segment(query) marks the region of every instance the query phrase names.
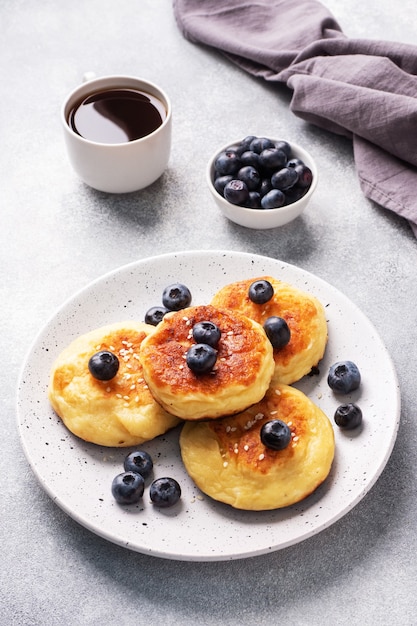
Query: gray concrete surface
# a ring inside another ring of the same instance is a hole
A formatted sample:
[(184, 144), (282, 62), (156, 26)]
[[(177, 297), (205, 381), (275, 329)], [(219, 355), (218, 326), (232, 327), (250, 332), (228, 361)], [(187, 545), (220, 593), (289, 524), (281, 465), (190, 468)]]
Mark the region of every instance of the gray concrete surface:
[[(0, 205), (0, 325), (2, 341), (1, 394), (1, 509), (0, 624), (7, 626), (191, 625), (286, 624), (293, 626), (411, 626), (417, 623), (416, 546), (417, 488), (416, 361), (417, 243), (406, 221), (367, 201), (360, 192), (349, 141), (304, 124), (288, 111), (289, 92), (251, 79), (220, 56), (184, 41), (175, 24), (170, 0), (41, 2), (0, 1), (0, 170), (1, 174)], [(227, 249), (269, 255), (313, 272), (345, 293), (373, 322), (392, 356), (401, 385), (402, 415), (397, 441), (390, 460), (375, 486), (357, 507), (330, 528), (302, 543), (265, 556), (229, 562), (193, 563), (164, 560), (131, 552), (93, 535), (59, 509), (39, 485), (22, 452), (16, 425), (15, 398), (19, 368), (34, 337), (62, 302), (97, 277), (128, 262), (161, 253), (197, 249)], [(66, 159), (59, 118), (61, 102), (86, 71), (99, 74), (120, 73), (141, 75), (158, 83), (171, 95), (174, 113), (173, 148), (169, 168), (158, 182), (141, 193), (113, 196), (91, 190), (77, 180)], [(302, 217), (282, 229), (252, 232), (229, 222), (217, 212), (204, 183), (206, 161), (219, 144), (251, 132), (286, 136), (309, 148), (317, 159), (321, 178), (315, 199)], [(385, 0), (326, 0), (349, 37), (383, 38), (412, 43), (415, 39), (415, 4), (408, 0), (397, 5)]]

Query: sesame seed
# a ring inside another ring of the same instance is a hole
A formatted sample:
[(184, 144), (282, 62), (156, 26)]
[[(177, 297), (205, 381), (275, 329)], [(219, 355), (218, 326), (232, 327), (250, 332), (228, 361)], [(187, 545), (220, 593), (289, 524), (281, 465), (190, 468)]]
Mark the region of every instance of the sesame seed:
[(223, 462), (223, 467), (226, 468), (228, 466), (228, 462), (226, 461)]
[(231, 430), (231, 426), (229, 425), (227, 426), (226, 427), (226, 431), (228, 434)]
[(292, 425), (292, 421), (290, 421), (286, 424), (290, 427)]
[(122, 397), (122, 396), (119, 392), (118, 394), (117, 392), (116, 397), (121, 399)]
[(125, 373), (124, 375), (125, 379), (129, 380), (130, 379), (132, 375), (129, 373)]
[(111, 387), (107, 387), (106, 390), (106, 392), (110, 392), (111, 391)]
[(123, 399), (128, 401), (130, 398), (130, 397), (126, 395), (122, 397), (124, 398)]
[(275, 394), (279, 396), (281, 395), (281, 391), (279, 389), (275, 389), (274, 392)]
[(134, 385), (133, 383), (130, 387), (130, 390), (134, 390), (136, 387), (135, 383)]
[(297, 442), (299, 440), (299, 436), (295, 436), (293, 439), (294, 442)]
[(137, 396), (136, 395), (135, 400), (136, 403), (139, 402), (139, 396)]
[(270, 415), (275, 415), (279, 412), (275, 410), (276, 411), (272, 411), (271, 410)]
[(109, 349), (113, 351), (115, 350), (114, 346), (111, 345), (110, 347), (109, 345)]
[(258, 458), (260, 460), (264, 460), (265, 456), (263, 453), (261, 453)]
[(144, 379), (142, 378), (138, 378), (137, 381), (137, 383), (143, 383), (144, 381)]
[(244, 446), (244, 450), (247, 451), (249, 450), (249, 447), (246, 443)]

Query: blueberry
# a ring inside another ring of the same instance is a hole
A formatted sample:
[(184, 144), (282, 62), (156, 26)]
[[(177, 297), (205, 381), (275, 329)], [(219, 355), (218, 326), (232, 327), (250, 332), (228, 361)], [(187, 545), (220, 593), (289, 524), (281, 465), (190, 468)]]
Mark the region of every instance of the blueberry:
[(270, 179), (271, 178), (266, 178), (262, 179), (261, 184), (259, 190), (261, 197), (265, 196), (268, 192), (272, 190), (272, 185)]
[(244, 205), (249, 197), (249, 191), (246, 184), (243, 181), (234, 179), (227, 183), (224, 189), (224, 196), (226, 200), (233, 204), (238, 205)]
[(260, 175), (257, 169), (252, 166), (244, 166), (236, 174), (237, 178), (245, 183), (249, 191), (256, 190), (259, 186), (261, 179)]
[(284, 152), (288, 160), (290, 158), (291, 152), (291, 145), (286, 141), (283, 140), (279, 140), (275, 142), (275, 147), (280, 150)]
[(184, 285), (179, 283), (175, 283), (165, 288), (162, 295), (162, 301), (164, 306), (170, 311), (177, 311), (185, 308), (189, 306), (191, 302), (192, 297), (189, 289)]
[(285, 167), (273, 173), (271, 177), (271, 182), (273, 187), (282, 191), (292, 187), (298, 180), (299, 176), (296, 168)]
[(145, 323), (156, 326), (161, 322), (166, 313), (168, 313), (168, 309), (164, 307), (160, 306), (154, 306), (149, 309), (145, 314), (145, 318), (144, 319)]
[(213, 369), (217, 359), (217, 351), (210, 345), (202, 343), (191, 345), (186, 354), (186, 362), (190, 370), (196, 374), (201, 374), (209, 372)]
[(255, 152), (259, 154), (264, 150), (270, 148), (275, 148), (275, 145), (273, 141), (268, 138), (264, 137), (255, 137), (250, 144), (250, 150)]
[(216, 347), (220, 339), (221, 335), (221, 330), (217, 325), (210, 321), (202, 321), (197, 323), (193, 327), (192, 333), (194, 339), (197, 343), (206, 344), (213, 347)]
[(288, 446), (291, 440), (291, 431), (287, 424), (281, 420), (275, 419), (267, 422), (262, 426), (260, 434), (261, 442), (267, 447), (274, 450), (283, 450)]
[(127, 455), (124, 461), (124, 468), (125, 472), (137, 472), (145, 479), (151, 474), (153, 467), (153, 461), (150, 455), (145, 451), (138, 450), (140, 451), (134, 451)]
[(282, 150), (275, 148), (268, 148), (262, 151), (259, 157), (260, 165), (266, 170), (277, 170), (285, 166), (287, 159), (286, 154)]
[(287, 167), (295, 167), (298, 165), (304, 165), (303, 161), (301, 159), (297, 158), (294, 157), (294, 158), (289, 159), (286, 164)]
[(336, 410), (334, 416), (334, 420), (337, 425), (341, 428), (348, 430), (355, 428), (362, 423), (362, 411), (356, 404), (350, 403), (348, 404), (340, 405)]
[(242, 166), (251, 166), (258, 170), (259, 170), (260, 164), (260, 155), (252, 151), (248, 150), (248, 151), (243, 152), (240, 158), (241, 158), (241, 162)]
[(288, 205), (293, 203), (297, 201), (306, 194), (306, 190), (296, 185), (295, 185), (289, 189), (285, 190), (285, 205)]
[(304, 164), (297, 164), (293, 169), (298, 173), (298, 178), (297, 185), (303, 188), (309, 188), (311, 185), (313, 177), (312, 171)]
[(252, 141), (256, 139), (256, 136), (252, 135), (247, 135), (240, 143), (239, 151), (241, 155), (245, 152), (250, 150), (250, 146), (252, 142)]
[(88, 368), (92, 376), (96, 379), (102, 381), (108, 381), (115, 377), (119, 369), (119, 365), (120, 365), (118, 357), (113, 353), (109, 351), (99, 351), (90, 358), (88, 364)]
[(174, 478), (166, 477), (156, 479), (151, 485), (149, 493), (151, 501), (157, 506), (164, 508), (172, 506), (178, 502), (181, 496), (181, 489), (179, 483)]
[(223, 195), (225, 185), (233, 179), (233, 175), (225, 175), (221, 176), (217, 176), (214, 180), (214, 186), (217, 192), (221, 195)]
[(144, 492), (144, 478), (139, 473), (128, 471), (118, 475), (113, 479), (111, 488), (112, 494), (116, 501), (121, 504), (135, 504), (140, 500)]
[(329, 370), (327, 381), (329, 386), (335, 393), (346, 394), (357, 389), (359, 387), (361, 380), (360, 372), (356, 364), (350, 361), (340, 361), (332, 365)]
[(230, 149), (220, 153), (215, 160), (214, 166), (216, 171), (221, 175), (226, 175), (235, 173), (240, 169), (241, 165), (240, 159), (238, 155), (235, 150)]
[(269, 281), (262, 279), (263, 280), (254, 281), (250, 286), (248, 292), (249, 297), (251, 301), (257, 304), (264, 304), (272, 298), (274, 294), (274, 290), (272, 285)]
[(291, 337), (291, 333), (287, 323), (283, 318), (276, 316), (271, 316), (265, 320), (263, 327), (264, 327), (265, 332), (273, 347), (273, 348), (278, 349), (285, 347), (289, 342)]
[(263, 209), (268, 209), (279, 208), (283, 206), (285, 202), (285, 197), (284, 193), (280, 190), (276, 189), (272, 189), (272, 190), (265, 194), (261, 199), (261, 205)]
[(261, 196), (259, 192), (255, 191), (250, 191), (248, 197), (248, 198), (245, 204), (245, 207), (255, 209), (260, 209), (261, 207)]

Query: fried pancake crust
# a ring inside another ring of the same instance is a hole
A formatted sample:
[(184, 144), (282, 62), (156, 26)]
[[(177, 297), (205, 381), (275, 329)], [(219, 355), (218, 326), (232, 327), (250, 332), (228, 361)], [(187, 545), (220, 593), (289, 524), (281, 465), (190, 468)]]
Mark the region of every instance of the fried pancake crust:
[[(152, 333), (143, 342), (139, 352), (146, 382), (157, 401), (168, 411), (186, 420), (215, 419), (221, 416), (233, 414), (260, 400), (268, 388), (274, 368), (272, 349), (263, 329), (259, 324), (237, 312), (220, 310), (209, 305), (189, 307), (180, 311), (167, 314)], [(199, 321), (211, 321), (221, 329), (221, 337), (217, 348), (218, 352), (216, 364), (211, 372), (197, 375), (190, 370), (185, 361), (186, 352), (195, 342), (192, 336), (192, 328)]]
[[(274, 349), (275, 370), (272, 381), (274, 383), (292, 384), (300, 379), (314, 368), (323, 357), (327, 341), (327, 324), (323, 306), (315, 297), (288, 284), (269, 276), (262, 277), (239, 281), (225, 286), (218, 291), (212, 299), (211, 304), (216, 307), (238, 311), (261, 324), (270, 316), (282, 317), (287, 323), (291, 332), (290, 342), (284, 347), (278, 350)], [(273, 286), (274, 294), (271, 300), (264, 304), (256, 304), (251, 301), (248, 294), (249, 286), (257, 280), (268, 280)]]
[[(142, 369), (138, 356), (139, 348), (144, 338), (154, 331), (154, 327), (140, 322), (128, 321), (110, 325), (96, 329), (77, 338), (59, 355), (52, 368), (48, 392), (49, 399), (53, 408), (71, 432), (82, 439), (99, 445), (113, 447), (126, 447), (140, 444), (161, 434), (178, 424), (179, 420), (167, 412), (155, 401), (144, 380)], [(120, 366), (117, 374), (111, 381), (99, 381), (92, 376), (88, 369), (88, 362), (91, 356), (100, 350), (108, 350), (118, 355)]]
[[(260, 402), (239, 414), (213, 422), (187, 423), (183, 426), (180, 436), (181, 455), (187, 472), (201, 490), (210, 497), (238, 509), (251, 510), (269, 510), (285, 507), (300, 501), (313, 492), (328, 476), (334, 456), (335, 445), (333, 428), (327, 416), (301, 391), (287, 385), (272, 385)], [(272, 419), (278, 419), (287, 423), (291, 430), (292, 440), (285, 450), (277, 451), (264, 447), (259, 436), (263, 424)]]

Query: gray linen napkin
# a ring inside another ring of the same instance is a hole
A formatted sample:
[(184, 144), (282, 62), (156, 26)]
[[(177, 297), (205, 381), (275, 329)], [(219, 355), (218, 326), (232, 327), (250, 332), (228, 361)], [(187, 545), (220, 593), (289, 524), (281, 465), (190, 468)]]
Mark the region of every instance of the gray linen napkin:
[(347, 38), (330, 12), (317, 0), (212, 0), (173, 0), (174, 13), (179, 29), (188, 40), (218, 49), (242, 69), (257, 77), (286, 84), (292, 90), (291, 111), (308, 122), (352, 139), (356, 169), (362, 190), (366, 197), (406, 218), (417, 237), (417, 47), (394, 42)]

